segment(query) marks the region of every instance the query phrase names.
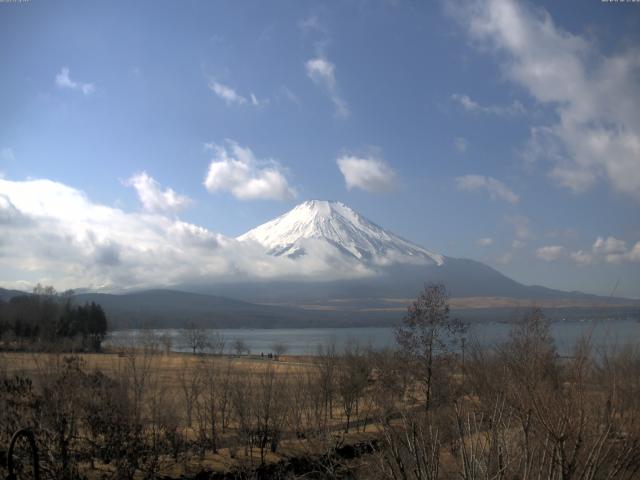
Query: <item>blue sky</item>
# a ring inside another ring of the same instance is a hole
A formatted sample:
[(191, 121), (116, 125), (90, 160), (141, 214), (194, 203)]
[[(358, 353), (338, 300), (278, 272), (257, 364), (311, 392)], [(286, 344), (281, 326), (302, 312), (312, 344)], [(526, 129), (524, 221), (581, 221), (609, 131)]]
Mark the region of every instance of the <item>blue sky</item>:
[[(89, 260), (85, 252), (67, 252), (64, 258), (83, 259), (59, 278), (43, 242), (43, 215), (26, 200), (36, 198), (45, 203), (66, 188), (83, 192), (87, 208), (109, 207), (125, 215), (202, 227), (212, 235), (236, 236), (310, 198), (341, 200), (375, 222), (416, 243), (446, 255), (478, 259), (525, 283), (608, 295), (619, 279), (618, 295), (640, 296), (640, 4), (605, 4), (598, 0), (530, 3), (505, 0), (459, 2), (352, 1), (336, 2), (48, 2), (36, 1), (0, 4), (0, 167), (5, 221), (0, 227), (18, 239), (8, 218), (29, 215), (32, 227), (21, 227), (21, 239), (40, 253), (18, 258), (16, 246), (1, 245), (3, 284), (17, 286), (41, 280), (68, 286)], [(56, 232), (78, 232), (78, 223), (68, 214), (47, 212), (56, 218)], [(108, 272), (98, 272), (94, 282), (115, 283), (121, 274), (113, 264)], [(104, 249), (119, 242), (104, 232), (98, 242)], [(33, 179), (54, 181), (45, 189)]]

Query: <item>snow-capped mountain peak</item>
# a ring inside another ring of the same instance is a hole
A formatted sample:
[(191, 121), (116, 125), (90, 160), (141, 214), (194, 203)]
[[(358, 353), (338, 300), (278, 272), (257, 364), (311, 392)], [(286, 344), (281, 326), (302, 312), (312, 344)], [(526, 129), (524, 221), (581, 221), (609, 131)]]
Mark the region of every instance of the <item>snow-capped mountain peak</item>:
[(371, 222), (346, 205), (340, 202), (316, 200), (309, 200), (298, 205), (288, 212), (239, 236), (239, 241), (255, 241), (262, 245), (273, 255), (295, 257), (307, 254), (311, 245), (326, 244), (338, 250), (340, 254), (349, 256), (366, 263), (385, 265), (395, 263), (424, 263), (441, 265), (444, 261), (444, 257), (405, 240)]

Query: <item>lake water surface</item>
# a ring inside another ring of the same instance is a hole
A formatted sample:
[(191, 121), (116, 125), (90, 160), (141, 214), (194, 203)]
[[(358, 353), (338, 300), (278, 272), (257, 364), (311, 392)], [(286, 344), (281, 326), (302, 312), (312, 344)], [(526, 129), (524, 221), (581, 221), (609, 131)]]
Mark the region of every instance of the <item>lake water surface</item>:
[[(253, 354), (268, 353), (272, 351), (274, 343), (286, 346), (287, 354), (300, 355), (312, 355), (316, 353), (319, 345), (335, 343), (338, 349), (342, 349), (350, 342), (356, 342), (360, 345), (380, 349), (393, 346), (394, 342), (393, 327), (361, 327), (359, 328), (297, 328), (275, 329), (219, 329), (214, 331), (223, 335), (226, 347), (230, 351), (234, 340), (241, 339), (247, 344)], [(609, 347), (633, 345), (640, 345), (640, 323), (635, 320), (626, 320), (615, 319), (609, 320), (567, 321), (551, 323), (551, 330), (559, 352), (564, 355), (569, 354), (578, 341), (589, 334), (593, 345), (597, 347)], [(470, 325), (466, 335), (468, 343), (476, 341), (483, 346), (492, 346), (498, 344), (506, 339), (512, 326), (506, 323), (475, 323)], [(138, 345), (143, 337), (141, 330), (122, 330), (109, 333), (104, 345)], [(180, 329), (153, 330), (159, 335), (166, 333), (172, 337), (172, 351), (188, 351), (188, 347), (184, 344)]]

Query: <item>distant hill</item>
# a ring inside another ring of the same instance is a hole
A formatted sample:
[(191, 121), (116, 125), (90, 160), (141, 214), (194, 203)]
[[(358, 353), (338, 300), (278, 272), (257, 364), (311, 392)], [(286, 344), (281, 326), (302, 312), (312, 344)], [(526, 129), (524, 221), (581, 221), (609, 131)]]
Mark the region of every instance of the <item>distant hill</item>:
[(118, 294), (85, 293), (74, 296), (75, 301), (81, 303), (94, 301), (102, 306), (107, 314), (113, 328), (135, 328), (150, 326), (155, 328), (182, 327), (189, 321), (205, 327), (228, 328), (258, 328), (367, 325), (388, 323), (393, 315), (383, 313), (371, 315), (366, 313), (311, 311), (296, 307), (260, 305), (221, 296), (192, 293), (174, 290), (147, 290), (133, 293)]
[[(75, 301), (81, 303), (93, 301), (103, 306), (113, 329), (149, 327), (160, 328), (181, 328), (189, 321), (205, 327), (226, 328), (284, 328), (307, 327), (340, 327), (392, 325), (403, 317), (411, 298), (380, 299), (368, 298), (356, 298), (309, 303), (289, 304), (259, 304), (236, 300), (225, 296), (192, 293), (174, 290), (149, 290), (119, 295), (111, 294), (83, 293), (75, 296)], [(537, 303), (551, 319), (571, 319), (640, 316), (640, 304), (608, 304), (598, 297), (581, 300), (545, 300)], [(452, 299), (452, 315), (466, 321), (509, 321), (519, 319), (533, 303), (526, 299), (515, 303), (512, 299), (481, 297), (477, 299)]]
[(95, 302), (101, 304), (114, 326), (121, 328), (133, 328), (148, 325), (159, 328), (181, 326), (191, 321), (201, 325), (222, 327), (245, 326), (269, 326), (279, 324), (283, 318), (294, 319), (293, 313), (281, 308), (258, 306), (250, 303), (219, 296), (191, 293), (173, 290), (148, 290), (133, 293), (123, 294), (81, 293), (74, 297), (77, 302)]
[[(305, 301), (259, 304), (233, 299), (226, 296), (157, 289), (122, 294), (82, 293), (74, 295), (74, 301), (79, 304), (93, 301), (101, 305), (108, 317), (110, 329), (120, 329), (148, 327), (157, 328), (182, 328), (190, 321), (207, 328), (284, 328), (378, 326), (392, 325), (403, 317), (407, 306), (414, 297), (357, 297), (367, 292), (356, 289), (342, 291), (343, 298), (334, 290), (326, 291), (327, 297), (318, 296), (319, 290), (309, 285), (280, 285), (280, 292), (292, 299), (292, 290), (302, 299), (301, 294), (313, 295), (315, 301), (309, 298)], [(533, 301), (526, 298), (517, 299), (506, 297), (456, 297), (451, 299), (452, 315), (466, 321), (509, 321), (519, 319), (534, 303), (542, 308), (550, 319), (571, 319), (625, 317), (640, 317), (640, 304), (619, 299), (609, 302), (601, 297), (576, 295), (573, 299), (562, 298)], [(0, 297), (7, 300), (14, 296), (29, 294), (25, 292), (0, 288)], [(247, 290), (253, 290), (254, 294), (259, 289), (245, 285), (245, 293), (250, 294)], [(270, 282), (269, 289), (277, 287)], [(240, 292), (238, 284), (233, 291)]]
[(232, 282), (209, 285), (198, 285), (188, 284), (180, 286), (180, 290), (213, 293), (254, 303), (273, 303), (294, 305), (336, 303), (349, 303), (363, 307), (384, 304), (384, 299), (393, 298), (411, 299), (416, 297), (426, 283), (443, 282), (452, 298), (468, 298), (496, 297), (526, 300), (538, 304), (550, 301), (566, 300), (570, 303), (580, 303), (584, 306), (605, 305), (621, 305), (640, 306), (640, 301), (615, 297), (611, 298), (578, 292), (567, 292), (540, 286), (527, 286), (513, 280), (487, 265), (473, 260), (447, 257), (443, 265), (395, 265), (381, 269), (378, 275), (364, 278), (323, 282), (313, 281), (304, 282), (283, 280)]
[(23, 295), (27, 295), (29, 293), (23, 291), (15, 290), (0, 288), (0, 300), (7, 301), (14, 297)]

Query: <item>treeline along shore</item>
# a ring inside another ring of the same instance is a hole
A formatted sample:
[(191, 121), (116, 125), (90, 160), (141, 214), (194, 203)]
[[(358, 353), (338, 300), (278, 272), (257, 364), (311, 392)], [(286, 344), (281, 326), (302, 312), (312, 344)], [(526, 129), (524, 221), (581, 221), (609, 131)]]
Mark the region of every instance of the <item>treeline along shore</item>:
[(80, 351), (100, 351), (102, 342), (107, 334), (108, 322), (103, 308), (94, 302), (76, 305), (73, 299), (73, 290), (60, 294), (52, 287), (44, 287), (39, 284), (33, 290), (33, 294), (17, 295), (5, 301), (0, 299), (0, 347), (7, 349), (55, 350)]

